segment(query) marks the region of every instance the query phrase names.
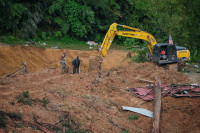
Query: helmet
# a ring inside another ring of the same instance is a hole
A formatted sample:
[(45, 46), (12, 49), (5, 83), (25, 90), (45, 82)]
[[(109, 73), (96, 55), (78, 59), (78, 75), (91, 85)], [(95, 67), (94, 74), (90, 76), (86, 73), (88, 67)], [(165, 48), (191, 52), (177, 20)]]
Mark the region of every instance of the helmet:
[(24, 62), (24, 65), (26, 65), (26, 62)]

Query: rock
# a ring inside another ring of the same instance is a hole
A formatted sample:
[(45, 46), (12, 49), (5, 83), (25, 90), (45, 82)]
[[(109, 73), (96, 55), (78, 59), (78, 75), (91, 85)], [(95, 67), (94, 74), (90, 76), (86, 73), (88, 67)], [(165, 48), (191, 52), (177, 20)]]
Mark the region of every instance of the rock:
[(96, 80), (98, 83), (102, 82), (102, 78), (98, 78), (100, 77), (96, 78)]

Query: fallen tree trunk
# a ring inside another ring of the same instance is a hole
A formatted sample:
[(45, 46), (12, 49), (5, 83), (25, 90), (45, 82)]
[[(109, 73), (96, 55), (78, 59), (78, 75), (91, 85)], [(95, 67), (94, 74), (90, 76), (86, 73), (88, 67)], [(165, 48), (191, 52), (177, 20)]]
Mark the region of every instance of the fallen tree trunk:
[(153, 128), (152, 133), (159, 133), (160, 118), (161, 112), (161, 81), (159, 78), (157, 81), (157, 84), (154, 90), (154, 98), (155, 96), (154, 101), (154, 113), (153, 115), (154, 119), (153, 124)]

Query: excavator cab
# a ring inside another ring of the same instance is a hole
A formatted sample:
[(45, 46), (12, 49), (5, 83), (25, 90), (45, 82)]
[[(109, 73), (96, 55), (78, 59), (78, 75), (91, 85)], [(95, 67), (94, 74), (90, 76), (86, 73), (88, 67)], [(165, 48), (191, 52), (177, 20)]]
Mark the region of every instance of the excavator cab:
[(176, 49), (175, 45), (171, 45), (167, 43), (157, 43), (159, 44), (155, 44), (153, 50), (153, 54), (152, 61), (160, 65), (164, 64), (177, 63), (178, 61), (177, 56)]

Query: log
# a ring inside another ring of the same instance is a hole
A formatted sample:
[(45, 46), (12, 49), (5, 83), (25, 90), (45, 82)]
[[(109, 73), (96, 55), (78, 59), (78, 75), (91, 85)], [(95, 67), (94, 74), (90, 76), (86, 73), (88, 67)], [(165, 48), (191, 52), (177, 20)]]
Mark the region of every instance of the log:
[(159, 133), (160, 118), (161, 114), (161, 81), (159, 78), (157, 81), (157, 84), (154, 90), (154, 98), (155, 96), (154, 101), (154, 113), (153, 117), (154, 119), (153, 124), (153, 128), (152, 133)]

